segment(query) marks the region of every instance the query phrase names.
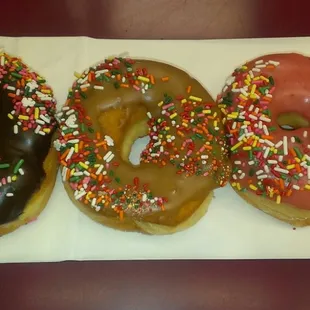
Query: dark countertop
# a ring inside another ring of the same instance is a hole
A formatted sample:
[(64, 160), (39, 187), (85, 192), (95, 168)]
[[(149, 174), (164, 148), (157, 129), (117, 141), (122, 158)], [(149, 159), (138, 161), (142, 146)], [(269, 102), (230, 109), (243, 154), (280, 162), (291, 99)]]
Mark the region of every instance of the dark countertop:
[[(130, 310), (137, 309), (148, 310), (201, 309), (237, 310), (250, 309), (261, 310), (294, 309), (298, 310), (309, 309), (310, 297), (307, 287), (307, 281), (310, 277), (310, 260), (300, 260), (200, 261), (70, 262), (43, 264), (0, 264), (0, 310), (33, 310), (64, 309), (68, 310), (119, 309)], [(177, 39), (242, 38), (305, 36), (310, 34), (309, 11), (310, 1), (260, 0), (56, 0), (51, 1), (45, 0), (12, 1), (6, 0), (1, 4), (0, 35), (15, 36), (61, 36), (84, 35), (98, 38)]]

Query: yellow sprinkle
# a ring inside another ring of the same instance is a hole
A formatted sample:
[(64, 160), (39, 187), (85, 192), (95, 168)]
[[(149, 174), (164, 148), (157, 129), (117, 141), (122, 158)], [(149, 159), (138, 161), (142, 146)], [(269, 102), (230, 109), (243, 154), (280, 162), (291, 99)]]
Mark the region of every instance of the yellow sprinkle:
[(215, 118), (217, 116), (217, 112), (214, 112), (213, 117)]
[(248, 98), (242, 94), (240, 94), (239, 97), (244, 100), (247, 100)]
[(278, 149), (274, 149), (273, 152), (275, 154), (279, 153), (278, 152)]
[(77, 153), (79, 152), (79, 145), (77, 142), (74, 146), (74, 150), (76, 154)]
[(211, 114), (212, 112), (210, 109), (208, 110), (204, 110), (202, 111), (204, 115), (205, 114)]
[(308, 184), (306, 184), (305, 187), (307, 190), (310, 190), (310, 185)]
[(19, 114), (18, 119), (23, 120), (29, 120), (29, 116), (25, 115), (20, 115)]
[(251, 84), (249, 80), (244, 80), (244, 83), (249, 86)]
[(251, 78), (249, 74), (247, 74), (246, 79), (249, 81), (251, 81)]
[(247, 70), (249, 68), (245, 65), (243, 65), (242, 68), (243, 70)]
[(254, 191), (256, 191), (258, 188), (252, 184), (250, 184), (249, 187), (251, 189)]
[(36, 107), (34, 113), (35, 120), (36, 119), (40, 118), (39, 117), (39, 113), (40, 111), (38, 107)]
[(81, 74), (77, 72), (74, 72), (74, 76), (77, 78), (80, 78), (81, 76)]
[(236, 182), (232, 182), (231, 186), (232, 184), (232, 187), (236, 187), (237, 183)]
[(298, 157), (295, 157), (295, 161), (298, 163), (302, 162), (301, 161)]
[(14, 183), (17, 179), (17, 176), (15, 175), (13, 176), (12, 177), (12, 181), (14, 181)]
[(141, 76), (138, 76), (138, 80), (140, 80), (140, 81), (148, 83), (150, 80), (149, 78)]
[(246, 125), (250, 125), (252, 123), (249, 121), (244, 121), (243, 124)]
[(247, 142), (248, 140), (245, 136), (242, 140), (243, 142)]
[(89, 196), (93, 194), (91, 193), (93, 192), (89, 191), (86, 196), (86, 197), (84, 198), (89, 199)]
[(167, 135), (166, 138), (169, 139), (171, 138), (171, 135)]
[(240, 192), (241, 190), (241, 186), (239, 182), (237, 184), (237, 188)]
[(82, 168), (87, 169), (89, 168), (89, 166), (82, 162), (79, 162), (79, 164)]
[(253, 148), (250, 146), (246, 146), (242, 148), (244, 149), (242, 150), (249, 151)]
[(159, 134), (159, 138), (163, 138), (163, 135), (161, 134)]
[(296, 165), (294, 164), (289, 164), (291, 165), (287, 165), (286, 168), (289, 170), (294, 169)]
[(257, 98), (256, 94), (250, 94), (250, 98), (253, 99), (257, 99), (258, 97)]
[(176, 117), (177, 115), (177, 113), (172, 113), (174, 114), (170, 115), (170, 119), (172, 119)]
[(190, 116), (193, 117), (195, 116), (195, 112), (191, 112)]
[(229, 118), (235, 119), (238, 118), (238, 115), (232, 114), (233, 113), (229, 114), (226, 116)]
[(170, 127), (166, 126), (165, 129), (167, 131), (171, 130), (170, 129)]
[(51, 129), (49, 128), (45, 128), (44, 127), (43, 132), (48, 133), (50, 133)]
[(194, 96), (190, 96), (189, 99), (194, 101), (201, 102), (202, 100), (202, 98)]
[(261, 80), (260, 79), (260, 77), (258, 76), (254, 78), (253, 77), (253, 81)]
[(256, 84), (252, 84), (254, 85), (252, 86), (250, 94), (253, 95), (255, 93), (257, 85), (256, 87)]
[(281, 203), (281, 197), (279, 194), (276, 199), (276, 203), (279, 204)]
[(260, 78), (260, 79), (265, 81), (269, 83), (269, 79), (261, 75)]
[(73, 168), (70, 172), (70, 176), (72, 176), (75, 172), (75, 168)]
[(236, 82), (232, 84), (232, 89), (235, 89), (237, 87), (238, 83)]
[(12, 114), (10, 113), (9, 112), (8, 116), (11, 120), (12, 119), (14, 118)]
[(188, 124), (183, 122), (182, 125), (182, 126), (187, 127), (188, 127)]
[(243, 142), (241, 141), (239, 142), (233, 146), (231, 147), (231, 151), (234, 151), (235, 150), (243, 144)]
[(182, 105), (183, 104), (187, 102), (187, 100), (185, 98), (181, 100)]
[(302, 161), (305, 161), (307, 158), (305, 155), (302, 157)]
[(215, 120), (213, 124), (214, 127), (217, 127), (218, 123), (216, 120)]
[(164, 102), (162, 101), (158, 103), (158, 106), (161, 107), (162, 106)]

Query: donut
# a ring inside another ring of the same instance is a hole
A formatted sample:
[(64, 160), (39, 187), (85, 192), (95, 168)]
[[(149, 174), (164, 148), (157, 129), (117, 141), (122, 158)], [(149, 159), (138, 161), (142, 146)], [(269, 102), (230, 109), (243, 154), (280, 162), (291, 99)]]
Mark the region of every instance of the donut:
[[(195, 79), (180, 69), (158, 61), (113, 57), (104, 60), (90, 67), (77, 77), (68, 95), (67, 101), (56, 116), (59, 124), (59, 135), (54, 144), (58, 152), (64, 186), (70, 198), (77, 207), (93, 220), (117, 230), (142, 232), (148, 234), (169, 234), (183, 230), (195, 224), (206, 213), (214, 189), (224, 186), (228, 182), (230, 174), (230, 164), (220, 110), (205, 88)], [(141, 155), (139, 164), (135, 165), (130, 162), (129, 157), (133, 143), (140, 137), (148, 137), (149, 141)]]
[(19, 58), (11, 56), (4, 52), (0, 52), (0, 135), (1, 139), (0, 150), (0, 236), (12, 232), (21, 226), (35, 220), (44, 208), (48, 201), (55, 184), (58, 164), (57, 152), (53, 147), (52, 141), (57, 124), (54, 114), (56, 110), (56, 103), (51, 89), (46, 83), (45, 79), (31, 69)]
[(217, 99), (218, 106), (222, 111), (230, 149), (232, 165), (232, 172), (231, 185), (242, 198), (255, 207), (276, 218), (295, 226), (305, 226), (310, 224), (310, 135), (309, 131), (310, 123), (310, 94), (308, 81), (310, 74), (310, 58), (297, 53), (268, 54), (247, 62), (235, 69), (229, 77)]

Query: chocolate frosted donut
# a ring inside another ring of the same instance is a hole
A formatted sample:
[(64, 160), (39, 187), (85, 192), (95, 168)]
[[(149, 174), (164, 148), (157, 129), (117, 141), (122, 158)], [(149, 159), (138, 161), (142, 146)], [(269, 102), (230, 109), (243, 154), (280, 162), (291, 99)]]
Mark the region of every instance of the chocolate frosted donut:
[[(59, 114), (60, 134), (55, 144), (59, 153), (65, 187), (72, 201), (92, 219), (110, 227), (127, 231), (137, 231), (153, 234), (163, 234), (176, 232), (193, 225), (205, 214), (214, 189), (225, 185), (230, 175), (230, 170), (223, 128), (219, 111), (211, 97), (200, 83), (183, 71), (170, 65), (153, 61), (115, 58), (106, 60), (86, 70), (75, 82), (69, 94), (67, 102)], [(143, 136), (148, 136), (150, 141), (141, 155), (139, 166), (131, 164), (129, 158), (131, 148), (135, 140)]]
[(51, 89), (46, 84), (44, 79), (25, 65), (21, 59), (12, 57), (4, 53), (0, 53), (0, 137), (1, 141), (0, 148), (0, 235), (7, 233), (36, 218), (44, 207), (54, 186), (57, 168), (57, 157), (51, 145), (56, 123), (54, 116), (55, 108), (55, 100)]

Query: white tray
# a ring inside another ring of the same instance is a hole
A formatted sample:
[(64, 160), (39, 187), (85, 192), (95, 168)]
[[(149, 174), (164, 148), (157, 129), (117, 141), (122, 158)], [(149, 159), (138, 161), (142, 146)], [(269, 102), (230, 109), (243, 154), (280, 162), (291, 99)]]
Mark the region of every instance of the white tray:
[[(46, 208), (37, 221), (21, 228), (13, 233), (0, 238), (0, 262), (42, 262), (70, 260), (170, 259), (181, 259), (292, 258), (310, 258), (310, 228), (295, 229), (266, 215), (243, 202), (229, 187), (215, 191), (216, 197), (213, 201), (206, 216), (195, 226), (186, 231), (169, 236), (146, 236), (141, 234), (118, 232), (93, 222), (77, 210), (68, 198), (59, 177), (54, 191)], [(188, 71), (202, 82), (214, 97), (219, 92), (226, 78), (236, 66), (253, 57), (272, 52), (302, 52), (306, 53), (310, 51), (310, 38), (194, 41), (129, 41), (97, 40), (86, 38), (8, 38), (0, 37), (0, 47), (4, 47), (7, 52), (20, 56), (36, 70), (45, 76), (54, 89), (59, 104), (63, 103), (74, 78), (73, 71), (81, 71), (90, 65), (108, 56), (129, 52), (130, 56), (162, 60), (176, 65)]]

